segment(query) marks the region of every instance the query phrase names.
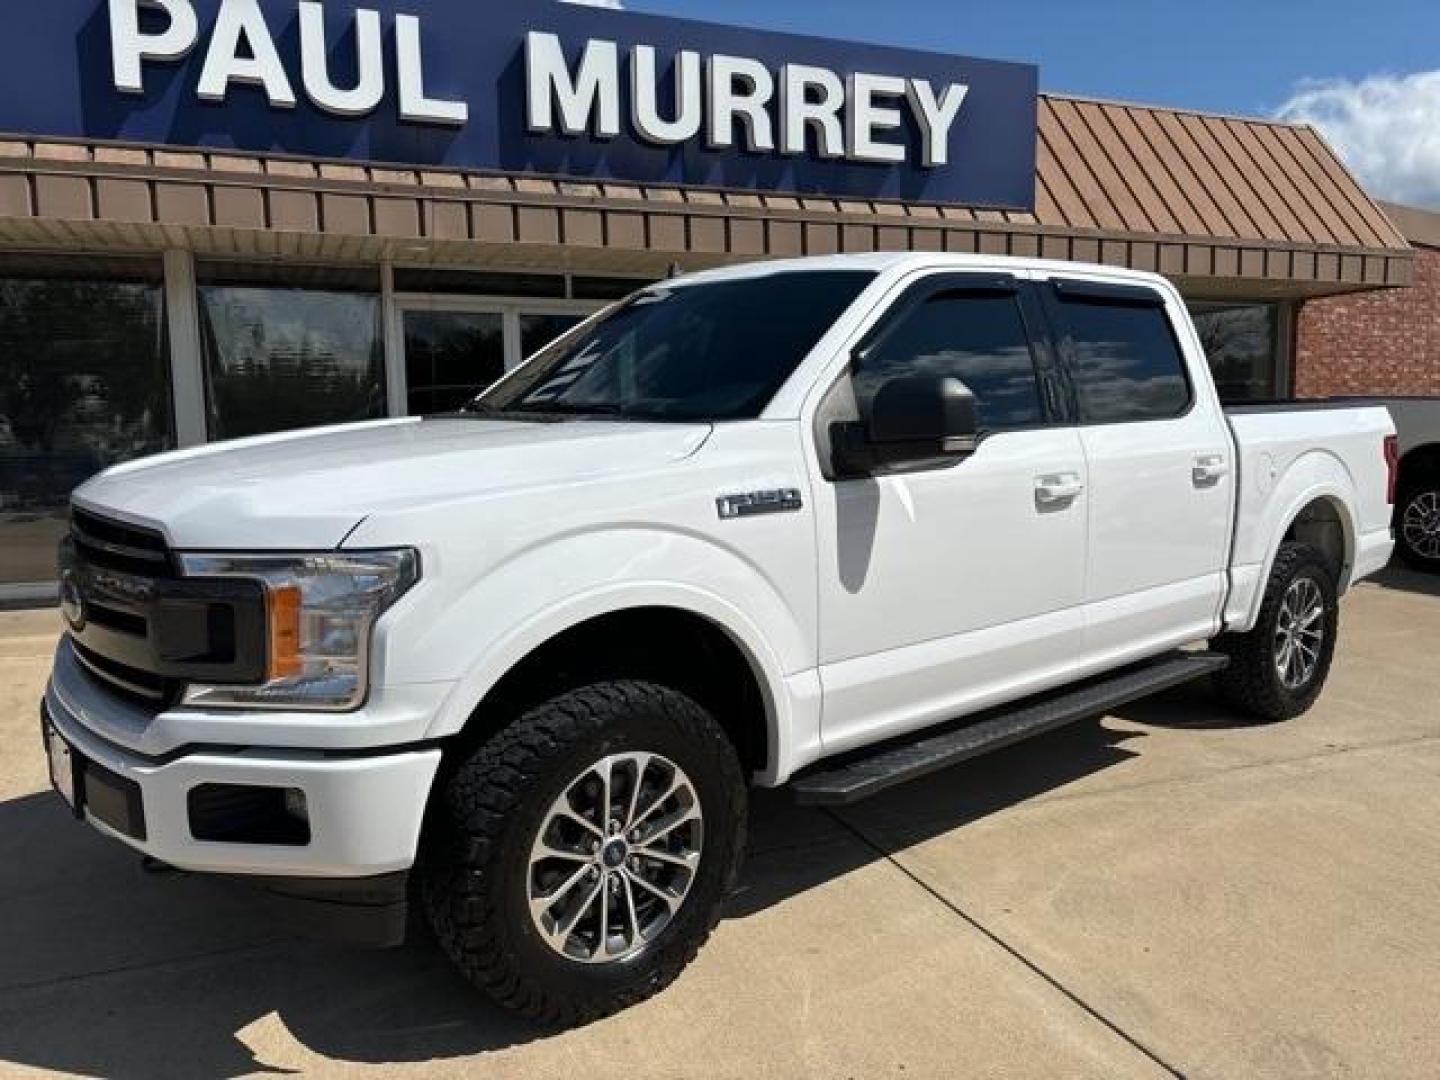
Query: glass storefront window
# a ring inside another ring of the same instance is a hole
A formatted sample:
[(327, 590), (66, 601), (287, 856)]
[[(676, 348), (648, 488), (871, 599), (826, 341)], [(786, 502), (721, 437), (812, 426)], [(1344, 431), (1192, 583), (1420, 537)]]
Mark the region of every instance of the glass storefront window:
[(1278, 304), (1257, 303), (1192, 302), (1189, 306), (1215, 378), (1222, 403), (1235, 403), (1275, 399), (1280, 393), (1279, 373), (1282, 355), (1281, 328), (1281, 309)]
[(210, 438), (217, 440), (383, 417), (387, 414), (380, 293), (355, 286), (369, 283), (341, 270), (330, 278), (320, 271), (288, 271), (285, 277), (266, 274), (267, 285), (251, 280), (259, 275), (226, 269), (202, 269), (198, 288)]
[(64, 531), (69, 493), (92, 474), (117, 462), (174, 447), (174, 430), (159, 267), (116, 260), (84, 260), (71, 264), (59, 259), (36, 258), (12, 271), (0, 265), (0, 587), (53, 581), (57, 545)]
[(404, 328), (408, 405), (409, 415), (428, 415), (456, 411), (479, 392), (500, 378), (505, 372), (504, 318), (500, 313), (480, 312), (411, 310), (404, 313)]

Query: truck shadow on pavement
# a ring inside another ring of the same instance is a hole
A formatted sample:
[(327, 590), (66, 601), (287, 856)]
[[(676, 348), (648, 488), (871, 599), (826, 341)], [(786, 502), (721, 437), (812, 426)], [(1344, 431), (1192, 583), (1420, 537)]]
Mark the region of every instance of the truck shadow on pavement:
[[(427, 940), (390, 952), (353, 951), (294, 939), (277, 930), (245, 895), (200, 879), (146, 875), (132, 854), (71, 820), (56, 797), (46, 792), (0, 804), (0, 1062), (112, 1077), (225, 1076), (283, 1071), (263, 1063), (279, 1059), (307, 1072), (325, 1062), (386, 1063), (458, 1058), (531, 1041), (548, 1033), (502, 1014), (464, 983)], [(868, 839), (871, 822), (888, 822), (889, 849), (921, 842), (1134, 758), (1145, 733), (1092, 722), (1077, 725), (886, 793), (856, 811), (829, 812), (796, 807), (787, 793), (756, 793), (747, 870), (726, 917), (743, 920), (887, 856), (884, 846)]]
[(1410, 592), (1425, 596), (1440, 597), (1440, 574), (1429, 574), (1408, 568), (1398, 560), (1370, 580), (1373, 584), (1388, 590)]

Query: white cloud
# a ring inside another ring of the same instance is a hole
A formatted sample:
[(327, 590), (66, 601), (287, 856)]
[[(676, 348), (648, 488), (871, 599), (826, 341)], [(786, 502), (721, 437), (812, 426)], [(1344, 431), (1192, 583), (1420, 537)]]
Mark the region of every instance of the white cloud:
[(1342, 79), (1306, 80), (1297, 86), (1292, 97), (1277, 112), (1278, 119), (1310, 123), (1317, 127), (1374, 196), (1398, 202), (1440, 208), (1440, 70), (1403, 75), (1376, 74), (1357, 81)]
[(581, 5), (620, 10), (623, 9), (623, 5), (622, 0), (563, 0), (563, 2)]

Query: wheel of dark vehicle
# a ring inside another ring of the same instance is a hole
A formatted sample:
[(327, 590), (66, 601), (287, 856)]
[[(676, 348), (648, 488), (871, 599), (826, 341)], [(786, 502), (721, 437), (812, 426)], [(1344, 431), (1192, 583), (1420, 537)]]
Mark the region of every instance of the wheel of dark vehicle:
[(1397, 553), (1415, 569), (1440, 574), (1440, 480), (1406, 489), (1399, 501), (1396, 525)]
[(608, 682), (567, 692), (528, 711), (462, 762), (445, 784), (420, 870), (423, 901), (438, 942), (467, 978), (509, 1010), (553, 1025), (576, 1026), (628, 1007), (666, 988), (694, 958), (718, 921), (722, 904), (735, 882), (744, 848), (748, 790), (735, 752), (716, 720), (690, 698), (664, 687), (645, 682)]
[(1276, 722), (1295, 718), (1309, 710), (1321, 693), (1331, 668), (1338, 629), (1338, 600), (1332, 568), (1322, 553), (1309, 545), (1287, 542), (1280, 550), (1270, 576), (1256, 626), (1248, 633), (1222, 635), (1213, 646), (1230, 657), (1230, 666), (1216, 678), (1225, 700), (1258, 720)]

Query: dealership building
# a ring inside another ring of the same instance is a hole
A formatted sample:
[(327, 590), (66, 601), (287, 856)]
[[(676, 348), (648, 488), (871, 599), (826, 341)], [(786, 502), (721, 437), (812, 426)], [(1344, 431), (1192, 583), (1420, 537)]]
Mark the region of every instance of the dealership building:
[(1390, 310), (1440, 236), (1432, 220), (1382, 211), (1310, 127), (1040, 93), (1034, 67), (774, 34), (556, 4), (439, 0), (399, 8), (390, 0), (325, 5), (279, 0), (51, 0), (14, 14), (0, 49), (0, 601), (48, 596), (69, 490), (102, 466), (141, 454), (295, 427), (451, 410), (584, 315), (670, 273), (747, 260), (882, 250), (973, 252), (1092, 261), (1164, 273), (1190, 300), (1224, 397), (1237, 402), (1299, 393), (1431, 391), (1435, 361), (1399, 345), (1413, 367), (1369, 382), (1366, 337), (1402, 332), (1389, 317), (1349, 319), (1348, 311)]

